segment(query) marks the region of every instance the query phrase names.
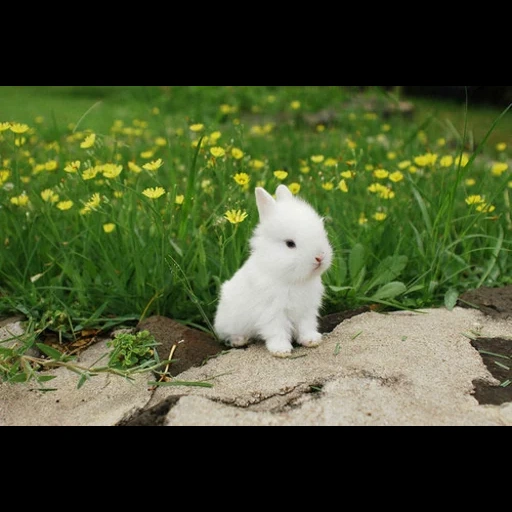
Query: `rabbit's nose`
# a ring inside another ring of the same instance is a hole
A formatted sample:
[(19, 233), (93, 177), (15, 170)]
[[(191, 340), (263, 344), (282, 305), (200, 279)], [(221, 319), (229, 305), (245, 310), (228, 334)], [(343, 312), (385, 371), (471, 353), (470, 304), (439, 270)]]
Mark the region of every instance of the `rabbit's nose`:
[(323, 255), (318, 256), (315, 258), (316, 262), (320, 264), (321, 263), (324, 261), (325, 257), (325, 255), (321, 254)]

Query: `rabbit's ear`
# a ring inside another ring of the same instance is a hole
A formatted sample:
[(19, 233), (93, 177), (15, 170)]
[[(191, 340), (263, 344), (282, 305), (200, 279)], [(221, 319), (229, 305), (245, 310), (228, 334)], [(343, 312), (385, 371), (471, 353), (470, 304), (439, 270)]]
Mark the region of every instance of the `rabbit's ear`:
[(283, 185), (279, 185), (276, 191), (276, 196), (278, 201), (280, 201), (292, 198), (293, 196), (292, 192), (290, 190), (287, 186)]
[(275, 199), (264, 189), (258, 186), (255, 190), (257, 206), (259, 214), (261, 220), (263, 220), (271, 214), (274, 210), (276, 203)]

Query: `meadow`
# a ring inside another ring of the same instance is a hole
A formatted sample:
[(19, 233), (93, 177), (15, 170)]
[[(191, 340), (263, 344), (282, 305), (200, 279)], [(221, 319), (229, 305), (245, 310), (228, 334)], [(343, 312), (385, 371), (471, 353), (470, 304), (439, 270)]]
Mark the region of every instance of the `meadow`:
[[(253, 187), (262, 186), (273, 192), (281, 182), (310, 202), (324, 218), (335, 253), (333, 266), (325, 275), (325, 314), (367, 305), (386, 310), (445, 306), (454, 307), (462, 292), (482, 286), (501, 286), (512, 283), (511, 153), (512, 128), (510, 111), (418, 100), (414, 119), (385, 115), (378, 105), (397, 102), (398, 98), (376, 88), (362, 93), (364, 98), (378, 98), (373, 111), (365, 101), (354, 101), (356, 92), (332, 86), (236, 86), (2, 87), (0, 96), (0, 316), (21, 314), (30, 321), (31, 343), (47, 329), (57, 332), (63, 344), (85, 329), (130, 325), (150, 315), (163, 315), (210, 332), (221, 282), (232, 276), (248, 255), (248, 239), (258, 220)], [(335, 113), (324, 122), (307, 121), (325, 108)]]

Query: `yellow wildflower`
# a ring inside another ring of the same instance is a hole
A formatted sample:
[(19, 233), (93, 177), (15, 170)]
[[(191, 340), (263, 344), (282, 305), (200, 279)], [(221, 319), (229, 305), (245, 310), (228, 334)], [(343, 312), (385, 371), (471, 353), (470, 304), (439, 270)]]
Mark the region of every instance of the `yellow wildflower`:
[(326, 183), (322, 183), (322, 188), (327, 191), (332, 191), (334, 188), (334, 183), (330, 182), (324, 182)]
[(301, 107), (301, 102), (296, 100), (291, 102), (290, 107), (294, 110), (299, 110)]
[(113, 223), (107, 223), (103, 225), (103, 229), (106, 234), (110, 234), (111, 233), (116, 229), (116, 225)]
[(368, 219), (364, 213), (361, 213), (358, 222), (360, 226), (364, 225), (368, 223)]
[(381, 222), (385, 221), (387, 218), (387, 214), (382, 212), (378, 212), (373, 215), (374, 220)]
[(301, 188), (301, 186), (299, 183), (293, 182), (295, 183), (291, 183), (288, 187), (292, 193), (293, 194), (295, 195), (299, 193)]
[(404, 180), (404, 175), (399, 171), (393, 172), (395, 173), (390, 174), (389, 178), (392, 182), (397, 183), (398, 183)]
[(244, 186), (248, 184), (250, 180), (250, 176), (246, 173), (239, 173), (234, 176), (234, 179), (238, 185)]
[(96, 140), (96, 136), (93, 132), (92, 134), (88, 135), (80, 145), (81, 148), (84, 149), (88, 149), (94, 146)]
[(97, 175), (99, 171), (98, 167), (97, 166), (95, 167), (85, 169), (83, 173), (82, 174), (82, 178), (85, 180), (90, 180), (96, 178)]
[(327, 158), (324, 163), (324, 166), (327, 167), (334, 167), (338, 165), (338, 161), (336, 159), (332, 158)]
[(469, 162), (469, 156), (467, 153), (463, 153), (463, 154), (459, 156), (455, 159), (455, 163), (457, 166), (466, 167)]
[(41, 196), (43, 200), (43, 201), (51, 203), (57, 203), (59, 200), (59, 195), (50, 189), (46, 189), (41, 192)]
[(339, 189), (344, 193), (348, 193), (349, 191), (348, 186), (345, 179), (344, 179), (342, 180), (341, 180), (338, 186)]
[(10, 171), (6, 170), (0, 170), (0, 185), (6, 182), (7, 180), (10, 176)]
[(497, 151), (502, 152), (504, 152), (507, 148), (507, 144), (503, 142), (502, 143), (498, 143), (496, 146)]
[(137, 173), (137, 174), (142, 172), (142, 168), (133, 162), (128, 162), (128, 167), (130, 171)]
[(262, 160), (254, 159), (249, 162), (249, 166), (254, 169), (257, 170), (258, 170), (264, 167), (265, 165), (265, 164)]
[(178, 205), (182, 205), (184, 203), (185, 197), (184, 195), (177, 195), (175, 199), (175, 204)]
[(19, 123), (14, 123), (9, 126), (9, 127), (11, 131), (17, 134), (21, 134), (25, 133), (30, 129), (28, 125)]
[(484, 198), (480, 195), (472, 195), (467, 198), (466, 199), (466, 203), (471, 206), (472, 205), (477, 205), (485, 203), (485, 202)]
[(153, 188), (148, 188), (143, 191), (143, 195), (151, 199), (157, 199), (164, 195), (166, 193), (164, 188), (160, 187), (157, 187)]
[(1, 122), (0, 125), (0, 132), (1, 132), (5, 131), (9, 129), (11, 125), (11, 123), (7, 122)]
[(378, 179), (384, 179), (388, 178), (390, 174), (389, 171), (388, 171), (384, 169), (378, 169), (373, 172), (374, 177)]
[(117, 165), (110, 163), (108, 163), (103, 165), (102, 169), (103, 175), (106, 178), (110, 179), (114, 179), (120, 175), (123, 169), (123, 165)]
[(342, 178), (347, 179), (351, 179), (355, 178), (356, 174), (354, 171), (352, 171), (348, 170), (341, 173)]
[(101, 198), (99, 193), (94, 193), (89, 200), (85, 204), (84, 208), (85, 212), (90, 212), (88, 211), (94, 210), (98, 208), (101, 202)]
[(65, 201), (63, 201), (59, 202), (56, 206), (59, 210), (64, 211), (70, 210), (73, 206), (73, 201), (69, 200)]
[(490, 204), (485, 203), (477, 206), (476, 209), (478, 212), (485, 213), (491, 213), (495, 211), (496, 209), (496, 207), (495, 206)]
[(75, 173), (79, 171), (81, 166), (81, 162), (77, 160), (66, 165), (64, 169), (65, 172), (70, 173)]
[(158, 160), (147, 163), (143, 165), (143, 168), (150, 171), (156, 171), (161, 167), (162, 167), (164, 162), (163, 161), (160, 157)]
[(427, 153), (427, 154), (419, 156), (414, 159), (415, 164), (420, 167), (430, 167), (434, 166), (437, 161), (439, 155), (431, 153)]
[(405, 161), (403, 161), (398, 164), (398, 168), (401, 170), (404, 170), (410, 167), (412, 163), (411, 161), (407, 160)]
[(238, 148), (234, 147), (233, 149), (232, 147), (231, 153), (232, 157), (238, 160), (243, 158), (244, 156), (244, 152)]
[(225, 157), (225, 150), (221, 147), (217, 146), (210, 148), (210, 153), (216, 158), (222, 158), (224, 155)]
[(235, 225), (243, 222), (248, 216), (248, 215), (245, 211), (237, 210), (231, 210), (226, 212), (224, 216), (230, 223)]
[(397, 159), (397, 153), (395, 152), (388, 152), (387, 154), (387, 158), (390, 160), (394, 160)]
[(167, 140), (163, 137), (158, 137), (155, 139), (155, 143), (157, 146), (164, 147), (167, 145)]
[(454, 158), (450, 155), (446, 155), (441, 158), (440, 163), (441, 167), (443, 167), (447, 168), (452, 166), (454, 162)]
[(17, 147), (21, 147), (22, 146), (26, 143), (27, 139), (24, 137), (17, 137), (14, 142)]
[(497, 162), (492, 165), (491, 171), (494, 176), (500, 177), (507, 171), (509, 167), (506, 163)]
[(10, 200), (11, 204), (22, 207), (28, 205), (29, 201), (29, 199), (25, 192), (24, 191), (21, 195), (14, 197), (13, 196)]
[(465, 184), (467, 187), (471, 187), (475, 185), (476, 185), (476, 180), (472, 178), (465, 180)]
[(197, 123), (190, 126), (189, 128), (191, 131), (196, 133), (201, 131), (204, 130), (205, 127), (204, 124)]
[(301, 166), (300, 168), (300, 172), (304, 174), (308, 174), (311, 170), (312, 169), (308, 166)]
[(312, 156), (311, 157), (311, 161), (314, 163), (318, 164), (324, 162), (325, 158), (325, 156), (321, 155), (314, 155)]
[(288, 172), (287, 172), (283, 170), (277, 170), (273, 173), (276, 178), (281, 181), (285, 180), (288, 176)]
[(151, 159), (154, 155), (154, 150), (148, 150), (140, 153), (141, 158), (146, 159)]

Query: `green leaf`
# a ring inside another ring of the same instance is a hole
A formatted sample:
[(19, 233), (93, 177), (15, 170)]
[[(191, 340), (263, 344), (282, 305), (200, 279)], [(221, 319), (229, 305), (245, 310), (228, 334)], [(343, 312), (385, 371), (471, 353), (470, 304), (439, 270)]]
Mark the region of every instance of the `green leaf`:
[(372, 300), (386, 300), (393, 299), (400, 295), (401, 295), (407, 291), (407, 288), (405, 284), (401, 282), (392, 282), (385, 285), (378, 290), (377, 293), (372, 296)]
[(45, 344), (41, 343), (37, 343), (36, 345), (39, 350), (44, 354), (54, 360), (59, 361), (65, 356), (55, 349)]
[(56, 376), (50, 376), (48, 375), (44, 376), (45, 375), (37, 377), (37, 381), (40, 382), (47, 382), (52, 380), (56, 378)]
[(345, 292), (346, 291), (350, 291), (354, 288), (349, 286), (345, 287), (329, 286), (329, 289), (334, 292), (337, 293)]
[(446, 293), (444, 299), (444, 303), (447, 310), (452, 311), (455, 307), (457, 304), (459, 297), (459, 292), (454, 288), (450, 288)]
[(77, 384), (77, 390), (81, 389), (85, 383), (86, 383), (88, 379), (88, 375), (86, 374), (82, 374)]
[(349, 259), (349, 263), (350, 275), (353, 282), (357, 281), (360, 275), (364, 268), (365, 264), (365, 250), (363, 244), (356, 244), (352, 249), (350, 253)]
[(391, 282), (399, 276), (406, 267), (408, 262), (408, 256), (390, 256), (381, 261), (374, 274), (376, 276), (369, 286), (368, 290), (377, 287), (375, 286), (386, 284)]

